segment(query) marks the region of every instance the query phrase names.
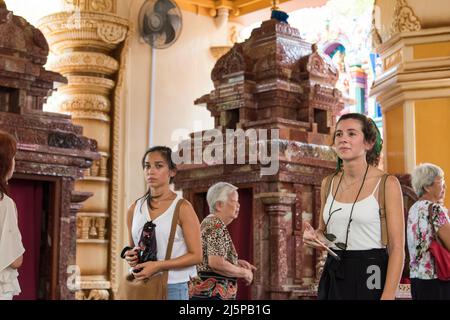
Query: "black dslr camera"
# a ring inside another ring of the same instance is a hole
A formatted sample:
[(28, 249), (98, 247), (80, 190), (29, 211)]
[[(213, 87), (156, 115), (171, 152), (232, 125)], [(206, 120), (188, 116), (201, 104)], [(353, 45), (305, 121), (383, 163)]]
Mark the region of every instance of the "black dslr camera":
[[(157, 247), (155, 229), (156, 225), (152, 221), (148, 221), (144, 225), (138, 245), (140, 249), (136, 249), (138, 258), (138, 263), (143, 263), (149, 261), (157, 261)], [(132, 249), (131, 247), (126, 247), (122, 250), (121, 257), (125, 259), (125, 252)], [(141, 272), (142, 268), (138, 269), (132, 269), (133, 273)]]
[[(138, 245), (140, 248), (137, 253), (139, 263), (150, 261), (157, 261), (157, 247), (155, 229), (156, 225), (152, 221), (148, 221), (144, 225)], [(141, 272), (142, 268), (140, 269), (133, 269), (133, 272), (136, 273)]]

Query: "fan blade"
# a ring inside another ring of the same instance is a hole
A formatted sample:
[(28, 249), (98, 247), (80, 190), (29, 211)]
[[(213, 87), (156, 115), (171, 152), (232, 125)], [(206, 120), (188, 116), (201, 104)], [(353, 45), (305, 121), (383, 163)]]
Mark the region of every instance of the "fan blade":
[(149, 27), (149, 19), (147, 15), (148, 14), (144, 14), (143, 23), (143, 33), (148, 36), (151, 35), (152, 31)]
[(154, 7), (154, 11), (163, 15), (167, 14), (171, 9), (176, 8), (176, 7), (171, 1), (165, 0), (159, 0), (155, 3)]
[(163, 32), (165, 33), (166, 37), (165, 44), (169, 43), (175, 39), (175, 34), (176, 36), (175, 30), (172, 26), (169, 19), (167, 19), (165, 24), (164, 25)]
[(167, 17), (170, 22), (170, 23), (174, 29), (175, 29), (177, 33), (178, 31), (181, 27), (181, 17), (175, 14), (169, 14), (171, 15), (167, 15)]

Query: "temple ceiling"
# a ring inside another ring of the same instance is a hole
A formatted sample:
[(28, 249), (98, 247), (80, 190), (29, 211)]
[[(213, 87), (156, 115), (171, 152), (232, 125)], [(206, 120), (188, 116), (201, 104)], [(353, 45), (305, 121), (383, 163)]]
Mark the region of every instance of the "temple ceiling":
[(239, 16), (253, 12), (261, 9), (270, 8), (273, 2), (282, 3), (292, 1), (290, 0), (282, 0), (278, 1), (264, 0), (177, 0), (177, 3), (184, 8), (194, 9), (200, 12), (207, 12), (210, 16), (214, 16), (217, 14), (217, 10), (222, 9), (226, 9), (230, 11), (230, 15), (235, 16)]

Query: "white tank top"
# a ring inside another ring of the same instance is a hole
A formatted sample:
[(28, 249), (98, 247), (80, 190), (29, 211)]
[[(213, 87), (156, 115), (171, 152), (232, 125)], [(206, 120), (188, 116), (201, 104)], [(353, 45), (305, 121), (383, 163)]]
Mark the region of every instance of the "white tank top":
[[(380, 183), (380, 179), (371, 195), (366, 198), (356, 202), (353, 211), (347, 246), (347, 250), (367, 250), (384, 248), (381, 239), (381, 229), (379, 213), (379, 205), (377, 200), (374, 195)], [(327, 232), (335, 235), (337, 238), (333, 243), (341, 242), (345, 243), (347, 228), (351, 210), (353, 203), (343, 203), (335, 200), (331, 209), (331, 218), (328, 224)], [(330, 213), (330, 207), (333, 197), (332, 193), (333, 189), (333, 181), (324, 207), (323, 218), (325, 224), (327, 223)], [(335, 245), (331, 245), (331, 248), (339, 250)], [(335, 211), (340, 208), (342, 210)]]
[[(156, 225), (155, 230), (157, 245), (157, 260), (165, 260), (166, 251), (169, 239), (172, 221), (176, 205), (181, 198), (178, 194), (176, 198), (172, 203), (168, 209), (154, 220), (152, 222)], [(151, 220), (149, 215), (147, 203), (142, 199), (137, 201), (134, 212), (132, 224), (132, 236), (134, 244), (137, 245), (144, 225), (147, 221)], [(168, 283), (171, 284), (186, 282), (190, 280), (190, 276), (196, 276), (197, 274), (195, 265), (183, 268), (170, 270), (168, 274)], [(182, 228), (177, 224), (175, 235), (171, 256), (172, 259), (182, 256), (187, 253), (187, 247), (184, 238)]]

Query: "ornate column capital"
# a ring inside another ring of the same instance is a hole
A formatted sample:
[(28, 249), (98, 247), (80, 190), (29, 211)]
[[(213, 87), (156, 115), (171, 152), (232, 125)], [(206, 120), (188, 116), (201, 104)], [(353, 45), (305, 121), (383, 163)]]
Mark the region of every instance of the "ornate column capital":
[(421, 24), (419, 18), (415, 14), (411, 6), (409, 6), (406, 0), (397, 0), (394, 12), (394, 19), (391, 26), (391, 34), (394, 34), (402, 32), (408, 32), (417, 31), (421, 30)]
[(117, 12), (117, 0), (64, 0), (64, 9), (69, 10), (77, 9), (81, 11), (87, 11), (116, 14)]
[(288, 211), (289, 211), (291, 206), (295, 201), (296, 197), (296, 193), (278, 192), (270, 192), (264, 193), (255, 194), (255, 199), (260, 199), (265, 206), (268, 214), (280, 215), (284, 215)]
[(62, 53), (69, 49), (86, 47), (95, 48), (105, 53), (113, 50), (121, 43), (125, 40), (129, 27), (129, 21), (120, 17), (105, 13), (97, 12), (76, 11), (75, 13), (71, 12), (60, 12), (43, 17), (38, 23), (38, 27), (42, 30), (53, 52)]

